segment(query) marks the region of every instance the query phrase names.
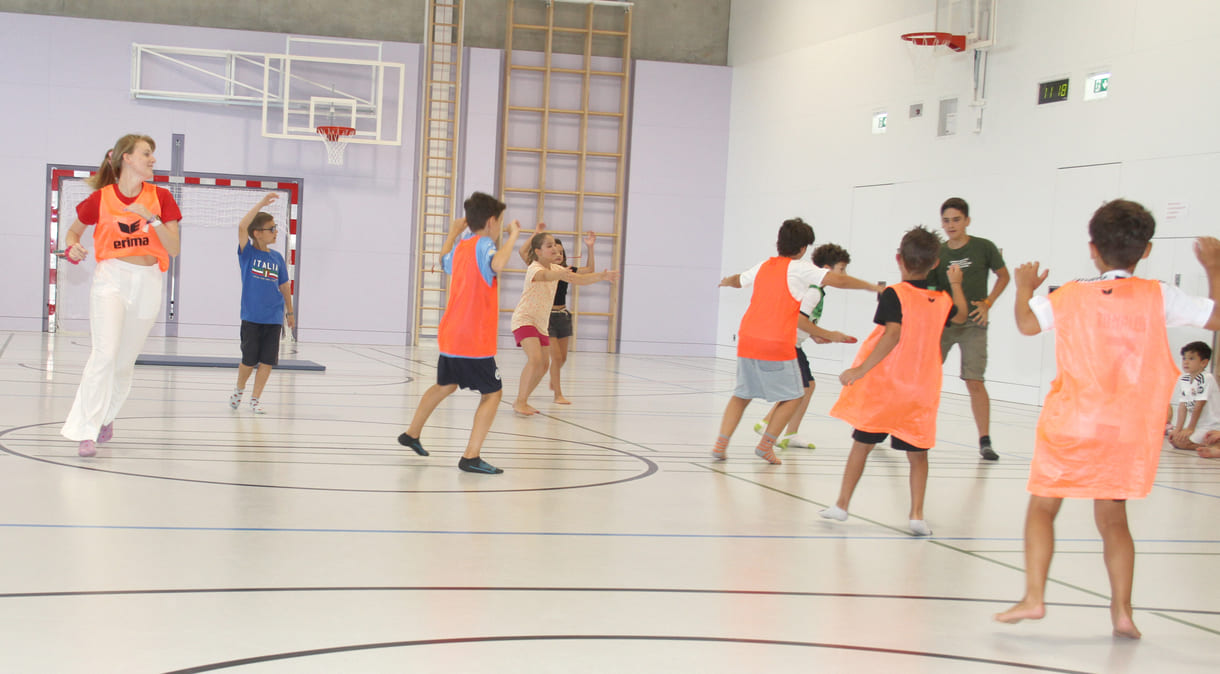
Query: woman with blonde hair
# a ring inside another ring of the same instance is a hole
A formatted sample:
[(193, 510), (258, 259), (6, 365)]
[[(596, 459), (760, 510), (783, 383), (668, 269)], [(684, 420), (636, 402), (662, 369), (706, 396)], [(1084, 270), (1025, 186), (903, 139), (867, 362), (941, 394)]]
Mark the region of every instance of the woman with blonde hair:
[(112, 439), (114, 420), (130, 392), (135, 362), (159, 313), (164, 271), (168, 268), (169, 258), (180, 252), (179, 228), (180, 210), (169, 190), (152, 185), (155, 143), (148, 135), (130, 134), (121, 137), (105, 156), (97, 172), (86, 182), (96, 190), (76, 207), (77, 218), (65, 236), (65, 257), (74, 264), (86, 258), (89, 252), (80, 241), (86, 227), (92, 225), (96, 266), (90, 293), (91, 351), (71, 410), (60, 434), (79, 443), (78, 454), (83, 457), (96, 455), (96, 444)]

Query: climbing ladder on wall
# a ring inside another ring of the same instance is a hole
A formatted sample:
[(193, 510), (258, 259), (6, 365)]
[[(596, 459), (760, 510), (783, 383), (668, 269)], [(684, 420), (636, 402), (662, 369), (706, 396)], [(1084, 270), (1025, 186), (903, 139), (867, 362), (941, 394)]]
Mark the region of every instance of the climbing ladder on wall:
[[(621, 269), (631, 37), (631, 3), (600, 0), (509, 0), (499, 175), (502, 197), (514, 214), (533, 209), (536, 220), (549, 222), (547, 231), (564, 236), (569, 260), (580, 256), (585, 232), (597, 233), (598, 269)], [(570, 291), (574, 328), (583, 317), (605, 321), (607, 350), (617, 352), (619, 293), (616, 287), (587, 310), (581, 307), (581, 289), (573, 286)], [(511, 312), (517, 297), (501, 297), (502, 311)], [(533, 227), (523, 214), (520, 219), (524, 228)], [(609, 245), (610, 259), (603, 257)]]
[(420, 145), (419, 197), (417, 201), (418, 262), (414, 301), (415, 312), (413, 344), (418, 345), (421, 337), (435, 337), (446, 302), (446, 279), (441, 267), (439, 255), (457, 207), (457, 169), (463, 39), (463, 0), (429, 0), (425, 52), (425, 80)]

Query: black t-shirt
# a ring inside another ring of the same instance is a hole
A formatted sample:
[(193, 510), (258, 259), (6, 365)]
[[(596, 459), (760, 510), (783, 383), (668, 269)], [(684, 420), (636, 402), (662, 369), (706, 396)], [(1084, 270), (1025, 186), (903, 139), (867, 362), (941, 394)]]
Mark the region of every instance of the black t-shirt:
[[(553, 306), (566, 306), (566, 297), (569, 284), (565, 281), (562, 280), (557, 283), (555, 296), (553, 302)], [(568, 267), (573, 272), (577, 272), (579, 268), (575, 267)]]
[[(902, 324), (902, 310), (900, 300), (895, 290), (888, 285), (878, 297), (878, 306), (874, 316), (874, 323), (881, 325), (891, 322)], [(927, 289), (929, 284), (927, 279), (904, 281), (917, 288)], [(957, 312), (957, 308), (955, 304), (951, 309), (946, 320), (946, 325), (948, 325)]]

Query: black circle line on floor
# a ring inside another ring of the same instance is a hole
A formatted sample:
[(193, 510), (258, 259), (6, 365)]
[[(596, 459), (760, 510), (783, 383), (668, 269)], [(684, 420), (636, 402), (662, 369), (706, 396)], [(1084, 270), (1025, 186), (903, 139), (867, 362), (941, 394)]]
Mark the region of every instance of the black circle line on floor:
[[(643, 456), (623, 450), (592, 443), (497, 431), (493, 429), (488, 434), (535, 439), (559, 441), (596, 448), (635, 459), (646, 466), (642, 472), (623, 478), (598, 482), (559, 486), (506, 489), (367, 489), (316, 487), (232, 482), (177, 477), (122, 471), (23, 454), (0, 442), (0, 451), (17, 457), (63, 467), (133, 477), (201, 484), (275, 489), (343, 493), (434, 494), (512, 493), (557, 491), (598, 487), (625, 483), (649, 477), (658, 472), (659, 468), (655, 462)], [(57, 421), (13, 427), (0, 431), (0, 438), (11, 433), (31, 428), (62, 424)], [(401, 428), (401, 422), (387, 422), (344, 420), (297, 419), (294, 421), (315, 421), (393, 425)], [(387, 436), (387, 446), (398, 447), (395, 438)], [(404, 458), (416, 458), (407, 449), (403, 448)], [(195, 419), (221, 418), (210, 416), (206, 417), (177, 417)], [(487, 476), (483, 480), (503, 479)], [(409, 464), (404, 464), (403, 468), (410, 468)]]
[(790, 646), (863, 652), (977, 663), (1036, 671), (1083, 674), (1083, 670), (1075, 670), (993, 659), (933, 652), (831, 643), (757, 639), (746, 638), (672, 635), (606, 635), (553, 634), (549, 635), (522, 635), (467, 637), (358, 644), (266, 655), (209, 664), (171, 671), (166, 674), (192, 674), (274, 661), (350, 652), (418, 646), (438, 646), (480, 643), (558, 641), (651, 641), (740, 644), (763, 646)]
[[(0, 599), (26, 599), (66, 597), (217, 594), (296, 593), (329, 592), (342, 593), (369, 592), (486, 592), (658, 594), (751, 596), (766, 597), (905, 600), (1010, 605), (1012, 598), (956, 597), (952, 596), (873, 593), (695, 588), (537, 586), (292, 586), (286, 587), (177, 588), (167, 589), (91, 590), (74, 590), (0, 593)], [(1161, 613), (1220, 616), (1220, 610), (1150, 607), (1135, 605), (1132, 610), (1141, 613)], [(1109, 609), (1109, 603), (1049, 602), (1045, 604), (1049, 608)]]

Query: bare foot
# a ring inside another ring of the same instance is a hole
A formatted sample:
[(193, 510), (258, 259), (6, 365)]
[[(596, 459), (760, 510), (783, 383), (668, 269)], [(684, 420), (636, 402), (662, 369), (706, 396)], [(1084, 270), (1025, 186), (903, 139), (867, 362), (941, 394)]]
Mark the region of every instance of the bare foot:
[(1196, 449), (1198, 456), (1204, 458), (1220, 458), (1220, 446), (1200, 446)]
[(1140, 631), (1135, 626), (1129, 610), (1112, 608), (1113, 635), (1117, 637), (1131, 639), (1140, 639), (1142, 635)]
[(1023, 600), (1006, 611), (994, 615), (994, 620), (1010, 624), (1014, 624), (1026, 619), (1035, 620), (1042, 619), (1045, 615), (1045, 606), (1041, 603), (1037, 603), (1027, 600)]
[(556, 394), (553, 401), (557, 404), (565, 405), (569, 405), (572, 403), (560, 394)]
[(537, 409), (528, 404), (514, 403), (513, 408), (514, 413), (520, 416), (528, 416), (535, 415), (539, 413)]

